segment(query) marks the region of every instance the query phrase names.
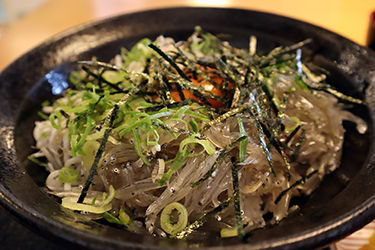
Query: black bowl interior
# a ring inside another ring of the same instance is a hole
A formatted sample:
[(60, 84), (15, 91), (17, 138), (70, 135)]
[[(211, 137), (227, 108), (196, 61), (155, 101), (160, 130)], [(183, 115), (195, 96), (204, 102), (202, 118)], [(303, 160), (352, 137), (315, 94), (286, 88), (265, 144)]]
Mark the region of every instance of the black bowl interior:
[(188, 248), (235, 249), (312, 249), (324, 246), (342, 238), (363, 226), (375, 217), (374, 200), (375, 180), (373, 127), (375, 111), (372, 102), (367, 106), (353, 106), (348, 109), (369, 123), (369, 129), (365, 135), (358, 134), (353, 123), (344, 122), (346, 130), (342, 161), (340, 168), (326, 178), (310, 198), (298, 199), (295, 202), (301, 205), (301, 209), (292, 214), (278, 225), (256, 230), (244, 240), (233, 238), (228, 239), (178, 240), (135, 234), (86, 220), (79, 215), (61, 208), (58, 202), (38, 188), (44, 184), (46, 173), (43, 169), (30, 163), (26, 157), (32, 152), (34, 121), (38, 119), (37, 113), (43, 101), (56, 98), (52, 91), (64, 86), (68, 80), (69, 72), (77, 67), (76, 60), (89, 60), (94, 54), (100, 61), (108, 61), (118, 53), (121, 47), (131, 48), (141, 38), (148, 37), (153, 40), (159, 35), (171, 36), (177, 40), (186, 39), (197, 24), (215, 34), (229, 34), (228, 39), (232, 45), (247, 48), (250, 34), (258, 37), (258, 51), (267, 51), (278, 45), (290, 45), (311, 37), (313, 42), (304, 48), (305, 60), (310, 61), (329, 70), (328, 82), (344, 93), (359, 98), (371, 100), (375, 94), (375, 53), (331, 32), (312, 25), (288, 18), (253, 11), (233, 9), (189, 8), (176, 8), (135, 13), (81, 26), (65, 32), (40, 45), (17, 60), (0, 74), (0, 137), (0, 205), (22, 223), (43, 236), (77, 248), (94, 249), (183, 249)]

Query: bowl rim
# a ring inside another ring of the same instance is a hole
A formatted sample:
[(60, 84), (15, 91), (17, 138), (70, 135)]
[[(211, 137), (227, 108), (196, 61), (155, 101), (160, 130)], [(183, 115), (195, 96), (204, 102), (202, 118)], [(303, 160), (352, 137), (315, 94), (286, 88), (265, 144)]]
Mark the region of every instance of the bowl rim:
[[(23, 206), (22, 201), (17, 198), (8, 188), (10, 188), (0, 180), (0, 205), (15, 218), (27, 227), (44, 236), (59, 240), (71, 246), (88, 248), (93, 249), (101, 249), (101, 247), (107, 247), (107, 249), (114, 249), (118, 246), (135, 249), (149, 249), (150, 245), (141, 245), (125, 243), (118, 240), (114, 242), (105, 238), (78, 230), (68, 226), (62, 223), (51, 220), (29, 207)], [(174, 7), (172, 8), (154, 9), (121, 15), (116, 16), (96, 21), (88, 22), (64, 31), (47, 40), (20, 57), (3, 70), (0, 74), (0, 80), (6, 76), (13, 73), (15, 67), (40, 51), (52, 45), (73, 35), (83, 32), (87, 29), (99, 26), (125, 17), (131, 18), (137, 15), (142, 15), (159, 13), (165, 11), (194, 11), (198, 10), (216, 11), (225, 10), (237, 12), (245, 12), (249, 14), (265, 15), (289, 22), (296, 22), (318, 32), (324, 33), (336, 39), (344, 41), (357, 50), (364, 51), (374, 57), (375, 53), (339, 35), (314, 25), (294, 19), (264, 12), (232, 8), (190, 7)], [(262, 244), (256, 244), (257, 248), (281, 249), (287, 245), (290, 248), (303, 248), (307, 245), (311, 247), (323, 246), (346, 235), (370, 222), (374, 218), (375, 204), (375, 195), (372, 195), (362, 206), (358, 207), (354, 213), (344, 215), (333, 223), (324, 226), (310, 233), (287, 239), (271, 240)], [(14, 124), (1, 121), (0, 124), (4, 127), (6, 127), (6, 131), (1, 133), (2, 138), (13, 135)], [(5, 150), (5, 154), (15, 155), (14, 141), (11, 141), (11, 147), (1, 145), (0, 149)], [(0, 161), (0, 168), (5, 166), (6, 164), (17, 165), (16, 159), (8, 159)], [(375, 159), (369, 158), (365, 164), (369, 168), (374, 165)], [(246, 249), (247, 245), (236, 245), (232, 249)], [(371, 147), (369, 152), (374, 152), (373, 135), (371, 135)], [(226, 247), (218, 245), (208, 248), (217, 249), (223, 249)], [(153, 249), (164, 249), (154, 245)], [(375, 114), (373, 105), (372, 106), (370, 111)], [(326, 233), (322, 238), (322, 232)], [(13, 109), (12, 114), (17, 111)], [(375, 65), (374, 60), (372, 60), (373, 65)], [(2, 120), (4, 115), (0, 115)], [(237, 242), (235, 241), (229, 240), (229, 242)]]

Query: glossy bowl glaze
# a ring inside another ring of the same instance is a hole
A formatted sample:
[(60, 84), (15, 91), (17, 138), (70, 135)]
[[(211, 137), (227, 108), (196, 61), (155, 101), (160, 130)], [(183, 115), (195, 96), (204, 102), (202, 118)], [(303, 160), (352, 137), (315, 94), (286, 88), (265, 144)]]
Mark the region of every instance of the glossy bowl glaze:
[(368, 106), (354, 106), (348, 108), (369, 123), (369, 131), (364, 135), (358, 134), (353, 124), (345, 123), (346, 133), (341, 167), (326, 178), (310, 198), (296, 201), (301, 204), (301, 209), (292, 214), (278, 225), (256, 230), (243, 240), (236, 238), (209, 238), (202, 240), (179, 240), (140, 235), (86, 220), (80, 215), (61, 208), (57, 201), (40, 189), (47, 174), (41, 168), (29, 163), (27, 157), (32, 151), (33, 140), (32, 129), (42, 102), (56, 98), (55, 94), (66, 85), (69, 72), (77, 67), (76, 60), (89, 60), (94, 54), (99, 60), (107, 61), (120, 51), (121, 47), (129, 48), (144, 36), (154, 40), (158, 35), (171, 36), (177, 40), (186, 39), (197, 24), (215, 34), (221, 33), (230, 34), (229, 40), (234, 46), (247, 47), (250, 35), (258, 36), (258, 50), (267, 51), (277, 45), (289, 45), (311, 37), (314, 41), (303, 49), (304, 58), (331, 71), (327, 81), (346, 94), (368, 100), (375, 100), (375, 53), (327, 30), (299, 21), (279, 16), (246, 10), (232, 9), (197, 8), (175, 8), (149, 11), (120, 16), (74, 28), (56, 36), (32, 50), (7, 67), (0, 75), (0, 205), (23, 224), (41, 235), (70, 247), (85, 249), (216, 249), (313, 249), (322, 247), (342, 238), (362, 227), (375, 217), (375, 162), (373, 127), (375, 115), (375, 107), (372, 101)]

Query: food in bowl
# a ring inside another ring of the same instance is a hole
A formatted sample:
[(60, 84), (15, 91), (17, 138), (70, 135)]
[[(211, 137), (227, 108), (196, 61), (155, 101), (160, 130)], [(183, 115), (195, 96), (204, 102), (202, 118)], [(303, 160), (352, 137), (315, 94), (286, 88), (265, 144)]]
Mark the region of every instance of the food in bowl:
[(131, 231), (175, 238), (197, 237), (210, 231), (221, 237), (242, 236), (254, 229), (266, 226), (266, 216), (271, 215), (270, 223), (277, 223), (299, 207), (290, 203), (293, 197), (311, 194), (324, 177), (339, 166), (344, 135), (343, 120), (355, 122), (360, 133), (364, 133), (367, 127), (365, 122), (346, 110), (340, 100), (363, 105), (361, 100), (342, 95), (325, 82), (325, 70), (301, 61), (302, 48), (309, 40), (286, 47), (278, 47), (263, 55), (256, 54), (256, 37), (250, 37), (249, 49), (239, 49), (198, 27), (187, 40), (175, 43), (173, 39), (160, 36), (153, 42), (145, 37), (129, 51), (124, 49), (109, 64), (94, 60), (81, 62), (82, 70), (69, 75), (72, 87), (53, 103), (45, 103), (41, 115), (45, 120), (36, 122), (34, 134), (38, 151), (29, 158), (45, 167), (50, 173), (45, 182), (49, 192), (62, 199), (62, 207), (86, 213), (94, 220), (102, 219)]

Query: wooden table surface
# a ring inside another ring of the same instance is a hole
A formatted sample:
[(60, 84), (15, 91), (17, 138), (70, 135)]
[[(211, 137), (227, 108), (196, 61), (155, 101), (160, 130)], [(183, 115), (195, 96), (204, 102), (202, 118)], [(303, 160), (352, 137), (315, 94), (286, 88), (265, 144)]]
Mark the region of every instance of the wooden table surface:
[(125, 13), (140, 11), (148, 9), (183, 6), (193, 6), (226, 7), (249, 9), (273, 13), (287, 16), (315, 24), (340, 34), (362, 45), (365, 45), (370, 13), (375, 10), (375, 0), (318, 0), (312, 1), (290, 0), (265, 0), (261, 1), (253, 0), (50, 0), (50, 1), (15, 22), (5, 26), (0, 31), (0, 70), (1, 70), (21, 55), (50, 37), (62, 31), (82, 23)]

